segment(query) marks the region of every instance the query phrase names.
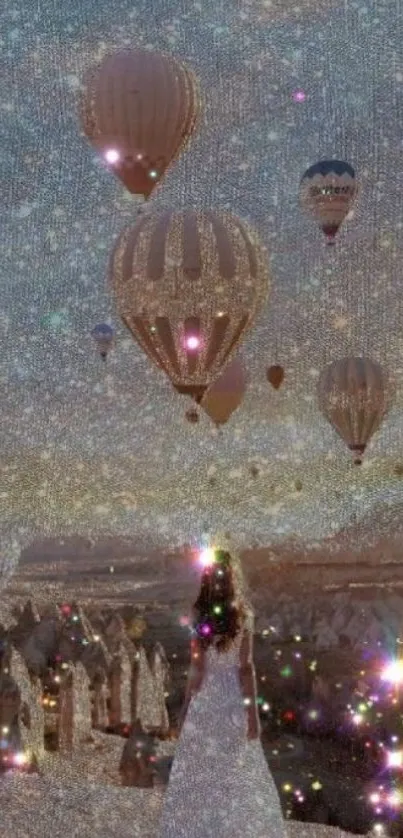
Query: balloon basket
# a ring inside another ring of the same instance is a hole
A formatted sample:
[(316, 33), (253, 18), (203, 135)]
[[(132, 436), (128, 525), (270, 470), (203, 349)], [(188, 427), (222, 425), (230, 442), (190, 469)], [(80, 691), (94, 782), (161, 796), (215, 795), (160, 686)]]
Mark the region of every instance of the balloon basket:
[(214, 436), (218, 438), (222, 438), (224, 436), (224, 432), (223, 428), (219, 425), (214, 425)]

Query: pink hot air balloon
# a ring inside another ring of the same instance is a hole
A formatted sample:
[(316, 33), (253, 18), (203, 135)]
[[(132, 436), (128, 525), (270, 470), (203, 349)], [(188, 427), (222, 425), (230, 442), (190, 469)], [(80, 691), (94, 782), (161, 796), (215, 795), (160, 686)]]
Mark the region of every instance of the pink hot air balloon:
[(233, 413), (240, 405), (243, 399), (247, 385), (247, 377), (242, 362), (240, 358), (236, 358), (228, 364), (219, 378), (215, 380), (202, 401), (201, 406), (217, 426), (225, 424), (229, 419)]
[(143, 49), (125, 49), (109, 55), (88, 75), (80, 106), (82, 127), (85, 134), (94, 148), (101, 154), (130, 193), (148, 198), (169, 167), (177, 158), (194, 131), (200, 112), (200, 99), (197, 81), (190, 69), (171, 56)]

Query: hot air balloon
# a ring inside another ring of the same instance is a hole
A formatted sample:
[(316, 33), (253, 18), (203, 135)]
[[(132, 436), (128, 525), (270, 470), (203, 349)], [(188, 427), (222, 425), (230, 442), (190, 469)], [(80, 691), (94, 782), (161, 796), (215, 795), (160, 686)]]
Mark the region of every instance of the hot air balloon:
[(346, 162), (335, 160), (320, 161), (306, 170), (301, 180), (300, 187), (300, 202), (305, 211), (319, 223), (326, 237), (329, 244), (334, 244), (335, 237), (341, 224), (350, 210), (356, 195), (358, 187), (354, 169)]
[(93, 146), (105, 159), (130, 193), (148, 198), (171, 164), (178, 156), (195, 129), (200, 109), (200, 98), (197, 84), (192, 72), (173, 57), (143, 49), (118, 51), (108, 56), (89, 75), (80, 108), (83, 131)]
[(365, 357), (350, 357), (332, 363), (323, 370), (318, 383), (318, 398), (321, 411), (355, 455), (355, 464), (361, 464), (362, 456), (369, 441), (380, 426), (391, 404), (390, 396), (391, 392), (390, 384), (379, 364)]
[(199, 421), (199, 415), (198, 411), (194, 408), (189, 408), (191, 409), (188, 409), (185, 415), (188, 422), (192, 424), (197, 424)]
[(279, 389), (284, 379), (284, 368), (280, 365), (276, 364), (269, 367), (266, 374), (267, 379), (274, 389)]
[(178, 392), (191, 396), (199, 403), (214, 380), (221, 372), (254, 320), (268, 292), (269, 276), (265, 255), (253, 233), (237, 218), (228, 213), (187, 210), (180, 212), (156, 210), (145, 214), (138, 219), (134, 226), (125, 230), (116, 243), (110, 263), (111, 283), (120, 317), (135, 339), (154, 363), (165, 372)]
[(247, 377), (242, 362), (239, 358), (234, 358), (225, 368), (221, 375), (216, 379), (208, 390), (201, 403), (203, 409), (217, 426), (225, 424), (229, 419), (233, 413), (240, 405), (242, 401), (246, 390), (247, 382)]
[(114, 331), (112, 327), (104, 322), (94, 327), (91, 333), (103, 361), (106, 361), (108, 354), (114, 343)]

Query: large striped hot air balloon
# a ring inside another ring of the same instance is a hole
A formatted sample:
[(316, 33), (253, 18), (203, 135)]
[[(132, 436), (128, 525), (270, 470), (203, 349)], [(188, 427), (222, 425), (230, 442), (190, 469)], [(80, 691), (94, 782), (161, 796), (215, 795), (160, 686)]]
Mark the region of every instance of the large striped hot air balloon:
[(329, 244), (334, 244), (335, 237), (341, 224), (350, 210), (356, 195), (358, 187), (354, 169), (347, 163), (337, 160), (321, 161), (307, 169), (301, 180), (300, 187), (300, 202), (305, 211), (319, 223), (326, 237)]
[(148, 198), (170, 165), (175, 160), (194, 131), (200, 108), (199, 90), (195, 78), (190, 70), (172, 57), (143, 49), (118, 51), (108, 56), (89, 74), (80, 108), (83, 131), (91, 143), (121, 180), (129, 192)]
[(253, 322), (268, 292), (269, 276), (265, 255), (254, 234), (238, 218), (224, 212), (187, 210), (180, 212), (169, 210), (149, 212), (140, 217), (133, 227), (125, 230), (116, 243), (111, 261), (111, 280), (119, 315), (136, 340), (153, 362), (167, 374), (178, 392), (189, 395), (199, 403), (209, 386), (220, 373)]
[(319, 406), (323, 414), (355, 455), (355, 464), (361, 464), (363, 454), (370, 439), (379, 428), (392, 403), (393, 387), (379, 364), (365, 357), (348, 357), (332, 363), (323, 370), (318, 383), (318, 394)]

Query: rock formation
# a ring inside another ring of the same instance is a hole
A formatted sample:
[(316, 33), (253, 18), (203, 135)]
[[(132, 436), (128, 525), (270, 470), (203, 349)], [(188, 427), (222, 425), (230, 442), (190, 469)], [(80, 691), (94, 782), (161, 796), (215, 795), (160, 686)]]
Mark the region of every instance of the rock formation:
[(118, 649), (112, 660), (108, 675), (110, 700), (109, 717), (109, 724), (113, 729), (122, 724), (129, 724), (132, 720), (131, 705), (133, 672), (132, 674), (132, 664), (124, 646), (121, 644)]
[(92, 682), (92, 727), (101, 730), (106, 730), (109, 723), (108, 700), (108, 695), (107, 676), (105, 670), (100, 669), (96, 672)]
[(79, 663), (75, 666), (71, 666), (63, 678), (60, 686), (59, 703), (59, 723), (58, 734), (59, 750), (66, 753), (71, 753), (73, 749), (91, 738), (92, 721), (91, 714), (91, 703), (88, 677), (83, 665)]

